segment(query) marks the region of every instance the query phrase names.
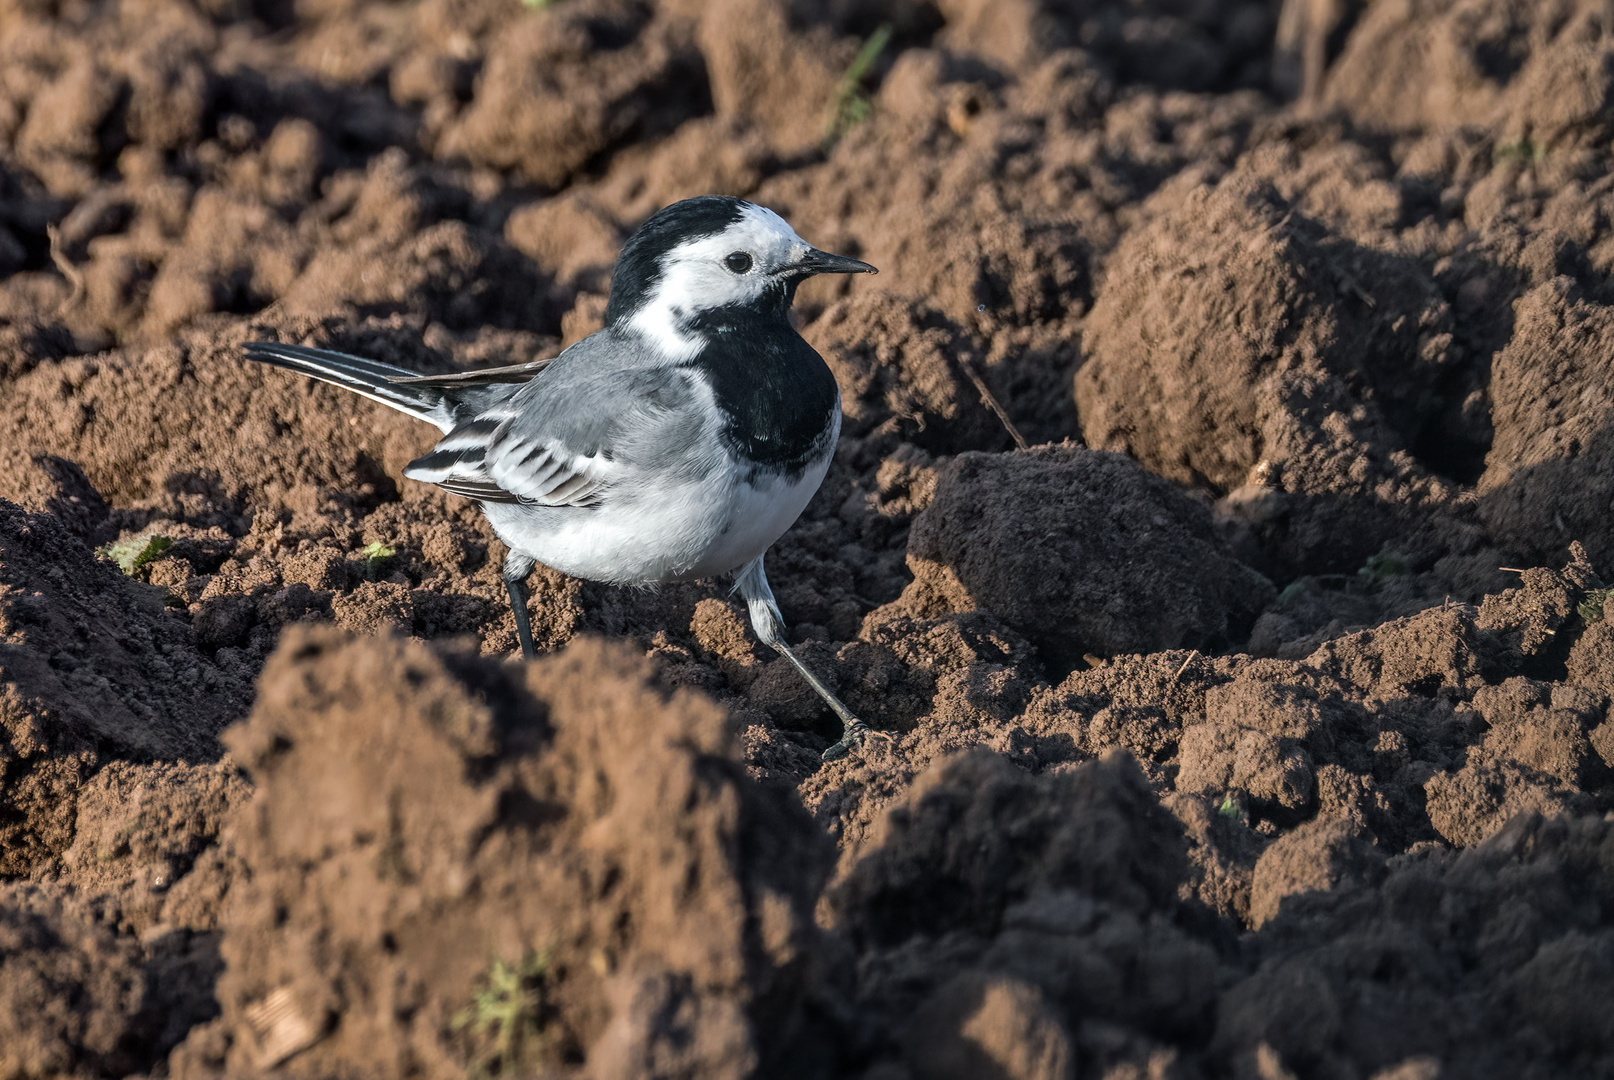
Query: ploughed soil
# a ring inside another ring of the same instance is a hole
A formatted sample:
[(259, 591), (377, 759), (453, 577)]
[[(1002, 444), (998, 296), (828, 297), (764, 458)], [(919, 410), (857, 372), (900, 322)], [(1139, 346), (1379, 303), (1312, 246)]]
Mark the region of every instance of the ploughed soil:
[[(794, 1078), (1074, 1080), (1614, 1077), (1614, 11), (1592, 0), (1195, 0), (410, 0), (0, 0), (0, 1076)], [(830, 476), (769, 565), (800, 652), (885, 739), (824, 767), (838, 724), (783, 661), (757, 645), (724, 582), (628, 591), (537, 572), (530, 609), (545, 657), (521, 664), (497, 569), (504, 551), (471, 503), (400, 477), (436, 433), (359, 397), (241, 360), (241, 343), (266, 338), (343, 348), (432, 373), (546, 356), (599, 326), (618, 245), (655, 208), (704, 191), (739, 194), (777, 209), (812, 243), (878, 264), (880, 277), (814, 281), (799, 297), (800, 325), (840, 381), (846, 424)]]

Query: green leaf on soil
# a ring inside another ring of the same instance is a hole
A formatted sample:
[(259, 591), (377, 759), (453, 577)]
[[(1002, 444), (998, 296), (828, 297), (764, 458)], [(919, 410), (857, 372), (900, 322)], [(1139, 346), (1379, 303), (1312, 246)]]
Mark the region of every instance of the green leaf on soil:
[(396, 555), (396, 549), (377, 540), (365, 546), (357, 554), (364, 561), (367, 580), (375, 580), (386, 561)]
[(1497, 163), (1510, 162), (1532, 165), (1539, 164), (1545, 157), (1549, 148), (1543, 144), (1536, 144), (1526, 137), (1513, 141), (1497, 143), (1493, 148), (1493, 161)]
[(1577, 612), (1587, 624), (1598, 622), (1604, 617), (1605, 603), (1614, 597), (1614, 587), (1591, 590), (1586, 597), (1577, 607)]
[(113, 562), (128, 576), (138, 576), (156, 558), (173, 546), (173, 539), (159, 534), (149, 534), (107, 544), (97, 550), (97, 556)]

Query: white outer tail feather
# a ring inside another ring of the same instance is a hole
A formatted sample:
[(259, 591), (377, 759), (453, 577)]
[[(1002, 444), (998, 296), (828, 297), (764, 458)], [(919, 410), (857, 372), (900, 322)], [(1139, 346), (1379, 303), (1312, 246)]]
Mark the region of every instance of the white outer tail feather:
[(388, 381), (393, 378), (414, 376), (415, 372), (376, 361), (329, 350), (270, 342), (251, 342), (245, 346), (247, 359), (291, 370), (350, 391), (432, 424), (447, 433), (454, 425), (449, 404), (441, 390), (422, 387), (396, 386)]

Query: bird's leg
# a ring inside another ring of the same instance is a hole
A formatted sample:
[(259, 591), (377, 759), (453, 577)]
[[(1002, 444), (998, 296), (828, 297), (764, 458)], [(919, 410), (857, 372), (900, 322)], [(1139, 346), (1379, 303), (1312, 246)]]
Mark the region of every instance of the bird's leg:
[(507, 588), (523, 658), (530, 660), (536, 658), (536, 651), (530, 624), (524, 581), (534, 567), (534, 560), (510, 550), (505, 561), (502, 575)]
[(764, 572), (763, 557), (759, 556), (740, 570), (736, 577), (736, 587), (747, 606), (753, 630), (761, 641), (778, 652), (793, 665), (809, 685), (839, 717), (844, 725), (841, 740), (823, 752), (822, 759), (827, 762), (844, 757), (853, 749), (861, 746), (874, 731), (856, 716), (809, 670), (784, 639), (784, 624)]

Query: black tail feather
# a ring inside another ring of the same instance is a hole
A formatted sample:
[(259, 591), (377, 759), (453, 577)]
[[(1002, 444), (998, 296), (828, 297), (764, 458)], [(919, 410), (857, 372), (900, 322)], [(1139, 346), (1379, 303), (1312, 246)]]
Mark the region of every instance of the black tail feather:
[(249, 360), (283, 368), (347, 389), (434, 424), (447, 431), (450, 421), (450, 411), (443, 389), (426, 386), (394, 385), (390, 380), (417, 374), (406, 369), (353, 355), (299, 345), (268, 342), (250, 342), (245, 345), (245, 356)]

